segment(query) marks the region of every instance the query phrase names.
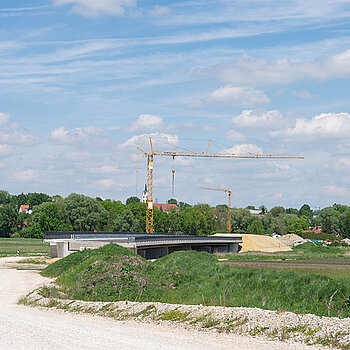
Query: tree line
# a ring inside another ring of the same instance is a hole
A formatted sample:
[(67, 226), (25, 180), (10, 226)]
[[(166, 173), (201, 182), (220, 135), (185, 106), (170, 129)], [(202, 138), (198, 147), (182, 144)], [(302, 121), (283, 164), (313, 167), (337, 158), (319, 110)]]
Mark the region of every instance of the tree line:
[[(43, 238), (45, 231), (95, 231), (145, 232), (146, 224), (146, 204), (140, 202), (139, 197), (129, 197), (124, 205), (121, 201), (107, 199), (95, 198), (73, 193), (65, 198), (58, 195), (52, 196), (42, 193), (33, 193), (12, 195), (5, 191), (0, 191), (0, 237), (20, 237)], [(281, 235), (292, 233), (301, 235), (303, 231), (319, 225), (325, 234), (332, 235), (339, 232), (343, 237), (350, 237), (350, 207), (339, 204), (324, 208), (316, 212), (311, 210), (310, 205), (304, 204), (300, 209), (277, 206), (269, 210), (263, 205), (259, 207), (260, 215), (252, 215), (249, 209), (255, 209), (253, 205), (245, 208), (231, 208), (231, 233), (263, 234), (270, 235), (276, 233)], [(171, 198), (168, 203), (176, 204), (179, 209), (174, 209), (167, 213), (154, 208), (154, 231), (161, 233), (176, 233), (198, 235), (206, 235), (218, 232), (227, 232), (227, 219), (228, 209), (227, 205), (219, 205), (212, 207), (207, 204), (201, 204), (191, 205)], [(19, 207), (24, 204), (29, 206), (31, 213), (19, 213)]]

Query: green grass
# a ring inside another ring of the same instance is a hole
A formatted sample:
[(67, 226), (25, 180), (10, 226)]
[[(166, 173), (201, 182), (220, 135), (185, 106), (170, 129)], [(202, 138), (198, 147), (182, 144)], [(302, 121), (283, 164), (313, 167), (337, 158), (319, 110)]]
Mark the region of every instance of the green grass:
[(50, 253), (50, 247), (48, 243), (44, 243), (41, 239), (9, 238), (0, 238), (0, 257), (12, 256), (16, 256), (18, 249), (20, 252), (20, 256), (43, 255), (48, 256)]
[(236, 254), (227, 254), (221, 257), (234, 261), (275, 260), (295, 260), (318, 259), (350, 259), (350, 247), (345, 247), (323, 246), (320, 244), (315, 244), (310, 242), (292, 248), (294, 251), (284, 252), (269, 253), (263, 252), (247, 252)]
[[(216, 257), (205, 252), (185, 251), (176, 252), (152, 262), (147, 261), (128, 250), (117, 245), (107, 245), (99, 249), (74, 253), (44, 269), (42, 273), (47, 276), (57, 277), (58, 290), (52, 291), (46, 289), (42, 294), (49, 296), (51, 292), (64, 298), (94, 301), (116, 301), (120, 300), (143, 301), (156, 301), (172, 303), (255, 307), (276, 310), (281, 309), (301, 313), (311, 313), (323, 316), (336, 316), (343, 309), (343, 317), (350, 317), (350, 278), (340, 278), (273, 269), (259, 269), (230, 266), (218, 263)], [(328, 309), (326, 305), (335, 291), (331, 306)]]
[(322, 275), (337, 279), (342, 278), (350, 278), (350, 248), (316, 245), (312, 243), (307, 243), (293, 248), (292, 252), (265, 253), (263, 252), (250, 252), (238, 254), (230, 254), (225, 256), (227, 261), (222, 262), (238, 266), (260, 269), (292, 271), (296, 273), (302, 273), (307, 274)]
[(306, 268), (297, 268), (299, 269), (291, 268), (287, 268), (287, 270), (292, 271), (297, 273), (312, 274), (318, 275), (327, 276), (334, 279), (341, 279), (345, 278), (350, 279), (350, 269), (339, 269), (320, 267), (322, 268), (315, 270), (317, 269), (310, 268), (304, 267)]

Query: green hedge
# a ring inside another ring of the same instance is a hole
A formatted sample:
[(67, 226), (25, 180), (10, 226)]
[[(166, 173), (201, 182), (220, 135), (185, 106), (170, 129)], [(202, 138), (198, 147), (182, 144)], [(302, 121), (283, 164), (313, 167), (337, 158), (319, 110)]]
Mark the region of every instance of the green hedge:
[(305, 239), (309, 239), (326, 240), (330, 240), (330, 241), (339, 239), (339, 237), (334, 234), (318, 233), (308, 232), (304, 232), (298, 235)]

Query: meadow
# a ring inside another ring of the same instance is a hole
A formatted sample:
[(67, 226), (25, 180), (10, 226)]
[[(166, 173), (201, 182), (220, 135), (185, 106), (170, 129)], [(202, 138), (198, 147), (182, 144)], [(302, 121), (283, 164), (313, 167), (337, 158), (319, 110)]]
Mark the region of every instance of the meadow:
[(50, 252), (50, 245), (47, 243), (43, 243), (43, 239), (37, 239), (15, 238), (0, 238), (0, 257), (15, 256), (17, 255), (17, 250), (19, 250), (20, 256), (34, 256), (38, 255), (49, 256)]
[[(214, 255), (192, 251), (179, 251), (154, 261), (147, 261), (128, 250), (116, 245), (107, 245), (99, 249), (75, 253), (49, 266), (41, 273), (46, 276), (57, 277), (57, 286), (43, 288), (41, 292), (44, 296), (93, 301), (117, 301), (121, 300), (142, 301), (155, 301), (171, 303), (254, 307), (275, 310), (284, 310), (300, 313), (310, 313), (323, 316), (350, 317), (350, 275), (336, 276), (288, 269), (239, 266), (231, 266), (240, 255), (229, 256), (227, 261), (222, 262)], [(302, 248), (297, 248), (297, 254), (311, 255), (315, 252), (305, 252), (310, 248), (306, 246), (301, 254)], [(327, 259), (335, 254), (327, 252)], [(250, 259), (256, 259), (256, 255), (250, 255)], [(347, 252), (341, 250), (341, 255)]]

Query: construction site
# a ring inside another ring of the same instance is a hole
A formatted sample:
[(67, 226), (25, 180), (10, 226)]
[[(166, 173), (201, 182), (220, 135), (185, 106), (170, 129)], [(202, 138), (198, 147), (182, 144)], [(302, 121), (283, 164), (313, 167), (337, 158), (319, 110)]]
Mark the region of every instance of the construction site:
[[(209, 140), (206, 152), (192, 152), (160, 151), (154, 150), (151, 136), (148, 140), (150, 151), (145, 151), (142, 147), (137, 147), (137, 173), (139, 169), (139, 163), (143, 158), (147, 158), (147, 184), (142, 195), (142, 200), (146, 205), (146, 233), (123, 232), (45, 232), (45, 241), (50, 243), (52, 258), (62, 258), (76, 251), (99, 248), (109, 243), (115, 243), (127, 248), (147, 259), (156, 259), (180, 250), (188, 250), (205, 251), (209, 253), (235, 253), (249, 251), (259, 251), (270, 252), (287, 251), (291, 248), (269, 236), (233, 234), (231, 226), (231, 208), (232, 188), (216, 188), (199, 186), (201, 189), (223, 192), (228, 195), (227, 216), (227, 230), (225, 234), (207, 235), (189, 235), (185, 232), (172, 234), (160, 234), (154, 232), (154, 206), (163, 211), (172, 204), (160, 204), (154, 203), (154, 160), (156, 156), (172, 157), (173, 161), (177, 157), (213, 158), (234, 159), (302, 159), (304, 157), (276, 155), (219, 153), (209, 153), (211, 140)], [(172, 170), (172, 194), (174, 194), (175, 180), (175, 170)]]

